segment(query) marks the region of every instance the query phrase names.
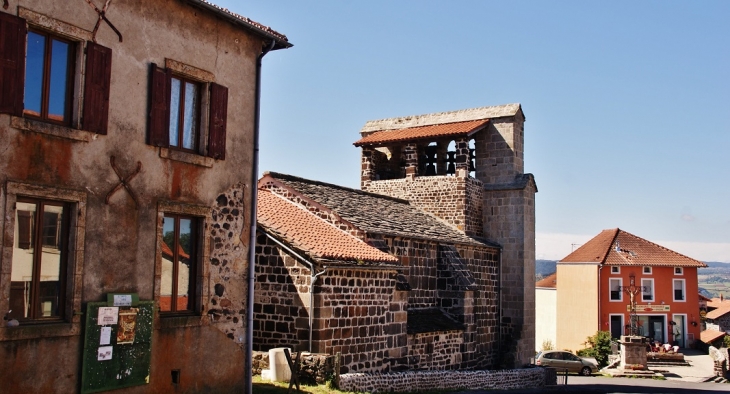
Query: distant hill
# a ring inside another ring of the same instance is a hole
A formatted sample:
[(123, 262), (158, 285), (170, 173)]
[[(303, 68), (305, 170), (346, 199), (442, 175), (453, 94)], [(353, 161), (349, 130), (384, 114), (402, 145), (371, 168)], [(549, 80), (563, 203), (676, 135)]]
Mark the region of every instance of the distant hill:
[(551, 274), (556, 272), (556, 266), (557, 260), (536, 260), (535, 269), (536, 277), (536, 281), (541, 279)]
[(706, 262), (704, 263), (708, 265), (708, 268), (730, 268), (730, 263), (720, 262)]

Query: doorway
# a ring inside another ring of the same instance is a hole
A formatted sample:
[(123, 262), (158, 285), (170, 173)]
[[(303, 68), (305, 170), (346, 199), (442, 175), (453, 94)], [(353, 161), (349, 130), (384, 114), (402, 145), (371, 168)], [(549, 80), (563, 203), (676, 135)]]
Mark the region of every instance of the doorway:
[(648, 336), (653, 337), (655, 342), (657, 341), (663, 344), (667, 343), (664, 334), (665, 320), (663, 316), (649, 316), (648, 320), (649, 326), (647, 331)]
[(673, 315), (672, 319), (674, 324), (671, 326), (672, 332), (673, 341), (677, 343), (673, 343), (682, 348), (686, 348), (685, 339), (685, 315)]
[(616, 339), (620, 338), (624, 331), (623, 322), (623, 315), (610, 315), (610, 329), (612, 338)]

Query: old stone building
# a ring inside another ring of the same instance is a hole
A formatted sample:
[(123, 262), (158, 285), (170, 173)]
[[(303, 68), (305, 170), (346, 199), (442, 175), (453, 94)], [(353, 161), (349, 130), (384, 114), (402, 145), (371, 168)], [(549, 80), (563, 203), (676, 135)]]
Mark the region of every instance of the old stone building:
[[(532, 175), (523, 173), (523, 115), (519, 104), (367, 122), (356, 145), (362, 147), (362, 191), (276, 173), (267, 173), (259, 182), (260, 192), (254, 318), (254, 347), (259, 351), (282, 345), (327, 354), (342, 353), (344, 372), (375, 372), (418, 369), (521, 367), (534, 353), (534, 196), (536, 188)], [(311, 231), (313, 221), (323, 229)]]
[[(267, 51), (290, 47), (286, 37), (269, 28), (202, 0), (104, 1), (5, 0), (0, 12), (0, 222), (3, 240), (0, 261), (0, 392), (87, 392), (129, 387), (126, 392), (227, 392), (243, 390), (246, 340), (247, 283), (238, 279), (246, 276), (250, 238), (250, 209), (256, 178), (252, 173), (261, 58)], [(91, 306), (109, 300), (110, 317), (102, 319)]]

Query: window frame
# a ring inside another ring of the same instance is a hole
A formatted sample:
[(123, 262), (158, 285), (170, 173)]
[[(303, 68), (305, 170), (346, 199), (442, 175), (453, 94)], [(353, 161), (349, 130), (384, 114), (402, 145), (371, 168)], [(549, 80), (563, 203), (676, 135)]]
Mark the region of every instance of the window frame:
[[(168, 148), (194, 154), (201, 154), (199, 147), (203, 145), (205, 139), (202, 121), (204, 89), (206, 90), (207, 83), (193, 79), (182, 73), (172, 72), (170, 76), (170, 84), (174, 78), (179, 80), (181, 84), (178, 106), (179, 111), (178, 116), (178, 138), (177, 145), (173, 145), (171, 136), (170, 135), (172, 124), (168, 124)], [(184, 88), (187, 83), (196, 86), (197, 92), (196, 103), (193, 114), (195, 122), (193, 141), (193, 148), (187, 148), (183, 147), (184, 136), (185, 102), (185, 90)], [(167, 108), (172, 108), (172, 94)], [(172, 115), (169, 119), (172, 120)]]
[[(623, 292), (621, 289), (622, 285), (623, 287), (622, 280), (623, 278), (618, 277), (620, 278), (609, 278), (608, 286), (609, 294), (609, 301), (612, 302), (622, 302), (623, 300)], [(615, 281), (618, 281), (619, 286), (618, 295), (618, 299), (614, 299), (612, 294), (613, 292), (611, 284)]]
[[(40, 35), (45, 38), (41, 90), (41, 105), (40, 114), (36, 115), (28, 111), (25, 106), (25, 99), (23, 107), (23, 117), (63, 126), (71, 126), (73, 121), (73, 102), (75, 81), (76, 77), (77, 57), (79, 43), (57, 34), (55, 32), (37, 28), (34, 26), (29, 26), (27, 30), (27, 38), (31, 33)], [(66, 90), (64, 112), (64, 120), (61, 121), (50, 118), (48, 113), (50, 102), (50, 89), (52, 50), (52, 40), (54, 40), (68, 44), (69, 48), (65, 81), (65, 88)], [(24, 67), (27, 72), (28, 63), (28, 47), (29, 39), (26, 39), (26, 44), (25, 49), (26, 59)], [(23, 96), (25, 97), (25, 89), (27, 85), (27, 78), (23, 85)]]
[[(64, 272), (65, 282), (62, 290), (65, 301), (61, 306), (63, 319), (43, 320), (43, 324), (32, 324), (28, 321), (21, 321), (18, 327), (8, 327), (4, 324), (0, 324), (0, 342), (12, 340), (33, 339), (41, 337), (59, 337), (79, 335), (81, 331), (82, 315), (72, 312), (82, 310), (81, 290), (83, 283), (84, 246), (86, 222), (86, 192), (81, 190), (61, 189), (49, 186), (8, 181), (4, 184), (4, 190), (0, 189), (0, 206), (4, 206), (4, 215), (0, 215), (0, 225), (15, 229), (16, 205), (18, 199), (34, 198), (69, 204), (67, 217), (69, 221), (66, 264)], [(10, 273), (12, 269), (12, 248), (5, 248), (0, 268), (4, 272)], [(3, 245), (15, 245), (15, 231), (6, 231), (3, 235)], [(10, 275), (0, 275), (0, 288), (10, 288)], [(10, 303), (9, 298), (0, 297), (0, 311), (8, 311)]]
[(683, 267), (674, 267), (674, 275), (683, 276), (684, 272)]
[[(195, 314), (195, 311), (200, 309), (200, 301), (197, 295), (197, 282), (199, 277), (198, 273), (200, 268), (200, 257), (198, 252), (200, 241), (200, 218), (182, 214), (164, 213), (163, 219), (170, 218), (174, 220), (174, 244), (171, 249), (172, 255), (172, 274), (170, 311), (163, 311), (160, 306), (159, 312), (167, 316), (178, 315), (188, 315)], [(177, 305), (176, 296), (179, 290), (179, 284), (178, 280), (179, 276), (178, 265), (179, 253), (180, 221), (186, 219), (191, 220), (191, 246), (188, 285), (189, 309), (178, 310)], [(164, 225), (163, 227), (163, 244), (164, 242)]]
[(653, 274), (653, 270), (651, 266), (643, 266), (642, 271), (643, 274), (647, 274), (649, 275)]
[(611, 274), (620, 274), (620, 266), (611, 266)]
[(162, 275), (162, 248), (164, 232), (163, 224), (165, 215), (178, 215), (197, 218), (198, 235), (197, 248), (198, 266), (196, 273), (194, 293), (192, 294), (195, 298), (192, 302), (194, 309), (183, 313), (160, 312), (156, 314), (156, 328), (171, 328), (206, 325), (210, 322), (204, 314), (205, 308), (205, 300), (209, 299), (210, 288), (208, 280), (210, 274), (209, 257), (211, 241), (206, 231), (211, 227), (212, 208), (204, 206), (164, 200), (159, 200), (157, 206), (157, 228), (155, 262), (154, 283), (154, 293), (153, 297), (159, 312), (160, 306)]
[[(31, 290), (28, 303), (31, 307), (27, 318), (17, 318), (23, 324), (34, 324), (61, 321), (65, 320), (67, 311), (64, 307), (67, 297), (66, 290), (68, 260), (70, 217), (71, 208), (69, 202), (22, 196), (18, 196), (16, 200), (16, 206), (14, 210), (17, 215), (17, 202), (35, 205), (35, 214), (31, 223), (30, 246), (33, 250), (32, 266)], [(46, 206), (62, 207), (62, 219), (60, 231), (61, 242), (60, 246), (58, 310), (58, 315), (47, 317), (40, 315), (36, 307), (40, 298), (40, 291), (43, 249), (48, 247), (45, 243), (44, 227), (45, 229), (44, 216)], [(19, 225), (16, 221), (14, 228), (14, 234)]]
[[(686, 280), (684, 279), (673, 279), (672, 282), (672, 291), (673, 301), (676, 302), (686, 302), (687, 298), (686, 285)], [(675, 286), (678, 282), (681, 283), (682, 298), (680, 299), (676, 298), (676, 294), (677, 288), (676, 290)]]
[(655, 302), (656, 297), (655, 296), (655, 287), (654, 285), (655, 283), (653, 278), (641, 278), (641, 282), (640, 282), (642, 287), (645, 286), (643, 282), (647, 281), (651, 282), (650, 291), (651, 289), (650, 295), (650, 299), (645, 298), (645, 294), (643, 290), (642, 291), (641, 300), (647, 302)]

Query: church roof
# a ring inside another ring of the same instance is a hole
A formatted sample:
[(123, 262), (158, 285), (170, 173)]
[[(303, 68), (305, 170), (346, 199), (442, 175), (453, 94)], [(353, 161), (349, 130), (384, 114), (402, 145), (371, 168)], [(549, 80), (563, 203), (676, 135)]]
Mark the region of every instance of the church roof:
[(412, 238), (445, 243), (481, 246), (500, 246), (486, 240), (470, 237), (450, 225), (446, 222), (422, 210), (411, 205), (408, 201), (350, 188), (273, 172), (266, 172), (260, 182), (264, 182), (269, 177), (294, 190), (307, 198), (329, 209), (357, 228), (368, 233)]
[(633, 266), (656, 266), (679, 267), (707, 267), (704, 263), (681, 254), (617, 228), (605, 230), (558, 262), (561, 263), (596, 263), (608, 265)]
[(462, 137), (467, 137), (484, 128), (488, 124), (489, 119), (478, 120), (431, 125), (411, 127), (392, 130), (377, 131), (362, 138), (354, 143), (355, 146), (370, 145), (380, 145), (388, 143), (447, 137), (451, 138)]
[(302, 207), (267, 190), (258, 190), (257, 215), (258, 223), (268, 232), (285, 241), (296, 249), (302, 251), (315, 258), (367, 263), (398, 263), (398, 259), (371, 246), (359, 239), (325, 221)]

